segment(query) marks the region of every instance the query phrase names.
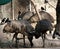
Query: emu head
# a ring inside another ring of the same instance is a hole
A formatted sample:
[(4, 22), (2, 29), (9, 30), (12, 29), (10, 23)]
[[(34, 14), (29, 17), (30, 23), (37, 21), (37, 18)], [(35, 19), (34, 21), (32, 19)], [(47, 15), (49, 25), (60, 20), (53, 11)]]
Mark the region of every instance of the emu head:
[(4, 23), (10, 22), (9, 18), (3, 18), (1, 22), (1, 25), (6, 24)]
[(3, 33), (8, 33), (9, 32), (13, 33), (14, 31), (14, 29), (10, 23), (8, 23), (4, 26), (3, 31)]
[(35, 31), (34, 35), (37, 40), (41, 35), (40, 33), (36, 32)]

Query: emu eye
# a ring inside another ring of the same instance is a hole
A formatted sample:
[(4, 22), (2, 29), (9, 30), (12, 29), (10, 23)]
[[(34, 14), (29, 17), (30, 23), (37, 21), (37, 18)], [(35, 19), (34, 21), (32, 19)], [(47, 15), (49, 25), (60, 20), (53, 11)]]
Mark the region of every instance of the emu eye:
[(1, 21), (4, 22), (6, 18), (5, 18)]

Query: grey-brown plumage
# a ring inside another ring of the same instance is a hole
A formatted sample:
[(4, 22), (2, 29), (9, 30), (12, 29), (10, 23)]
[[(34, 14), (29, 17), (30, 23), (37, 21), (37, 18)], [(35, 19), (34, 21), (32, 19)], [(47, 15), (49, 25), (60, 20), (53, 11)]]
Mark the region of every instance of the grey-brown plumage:
[(48, 31), (52, 31), (53, 27), (51, 23), (51, 22), (46, 19), (42, 19), (44, 20), (40, 20), (39, 23), (38, 21), (36, 27), (35, 28), (36, 36), (34, 37), (38, 38), (42, 35), (40, 34), (45, 34), (47, 30)]
[(43, 47), (45, 47), (45, 43), (46, 33), (48, 31), (52, 31), (53, 28), (51, 22), (49, 20), (45, 19), (42, 19), (44, 20), (40, 20), (39, 23), (38, 21), (36, 26), (35, 29), (35, 37), (36, 39), (40, 37), (41, 35), (43, 42)]
[[(0, 22), (4, 24), (4, 23), (8, 23), (4, 26), (4, 28), (3, 28), (3, 32), (6, 32), (6, 33), (9, 32), (9, 33), (16, 33), (13, 35), (12, 41), (15, 38), (17, 40), (17, 35), (18, 35), (18, 33), (20, 33), (23, 34), (25, 36), (26, 35), (28, 37), (28, 40), (30, 41), (31, 47), (33, 46), (32, 39), (33, 39), (33, 35), (34, 34), (33, 31), (34, 31), (33, 27), (31, 25), (28, 21), (25, 20), (20, 20), (18, 21), (18, 20), (10, 20), (7, 18), (6, 21), (5, 21), (5, 18), (3, 19), (3, 22)], [(25, 41), (24, 41), (24, 46), (25, 46)], [(23, 39), (25, 39), (25, 37)], [(5, 22), (3, 23), (3, 22)]]

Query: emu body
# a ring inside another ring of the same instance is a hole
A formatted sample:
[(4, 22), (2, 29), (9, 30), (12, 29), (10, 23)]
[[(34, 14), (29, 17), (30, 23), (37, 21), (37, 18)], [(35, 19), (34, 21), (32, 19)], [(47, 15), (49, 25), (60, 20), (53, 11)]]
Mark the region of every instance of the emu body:
[[(34, 36), (36, 37), (34, 38), (39, 38), (41, 36), (43, 40), (43, 48), (45, 45), (45, 41), (46, 31), (52, 31), (52, 27), (53, 29), (51, 22), (50, 21), (46, 19), (38, 21), (36, 25), (35, 30), (34, 29), (28, 21), (24, 20), (19, 20), (21, 21), (16, 20), (12, 20), (6, 19), (8, 20), (4, 22), (6, 23), (7, 23), (4, 28), (3, 31), (4, 32), (15, 33), (13, 37), (13, 39), (16, 38), (17, 39), (18, 32), (19, 33), (23, 34), (24, 40), (24, 46), (25, 44), (25, 34), (28, 38), (28, 39), (30, 42), (31, 48), (33, 45), (33, 41), (32, 43), (33, 37)], [(1, 21), (3, 22), (5, 21)]]
[[(25, 33), (28, 29), (28, 28), (32, 27), (30, 24), (25, 22), (24, 24), (24, 21), (20, 20), (22, 21), (12, 20), (12, 21), (7, 23), (4, 28), (3, 31), (3, 32), (7, 32), (14, 33), (14, 32), (23, 34), (26, 35), (27, 35), (27, 33), (25, 34)], [(29, 30), (31, 29), (28, 30), (31, 31), (33, 29)], [(28, 27), (27, 28), (27, 26), (28, 26)], [(24, 31), (24, 32), (23, 33), (23, 31)]]
[(51, 22), (46, 19), (42, 20), (39, 20), (41, 21), (37, 22), (35, 29), (35, 38), (39, 38), (41, 36), (43, 40), (43, 47), (45, 47), (45, 40), (46, 32), (48, 31), (52, 31), (53, 30), (53, 26), (52, 26)]
[[(16, 41), (18, 39), (17, 37), (18, 33), (24, 34), (23, 35), (24, 43), (25, 46), (25, 36), (27, 36), (29, 41), (30, 41), (31, 47), (33, 46), (32, 40), (33, 38), (34, 32), (33, 34), (34, 29), (30, 24), (30, 23), (25, 20), (19, 20), (21, 21), (15, 20), (10, 20), (8, 19), (4, 22), (7, 23), (4, 27), (3, 29), (3, 33), (4, 32), (8, 33), (7, 32), (11, 33), (15, 33), (13, 36), (12, 41), (15, 37)], [(1, 23), (3, 23), (4, 25), (4, 23), (3, 19)], [(17, 43), (18, 42), (16, 42), (16, 43)]]

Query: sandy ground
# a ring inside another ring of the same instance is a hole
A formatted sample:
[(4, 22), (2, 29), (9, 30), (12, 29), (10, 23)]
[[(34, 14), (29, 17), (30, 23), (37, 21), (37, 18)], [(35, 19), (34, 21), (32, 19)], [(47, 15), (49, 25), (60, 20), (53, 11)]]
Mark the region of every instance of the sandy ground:
[[(46, 39), (45, 42), (45, 48), (49, 48), (60, 47), (60, 40), (56, 39)], [(14, 49), (15, 45), (15, 40), (13, 43), (11, 40), (5, 39), (0, 39), (0, 48), (12, 48), (13, 47)], [(43, 43), (41, 38), (35, 39), (34, 37), (33, 42), (34, 45), (33, 48), (42, 48), (43, 44)], [(22, 39), (20, 40), (19, 40), (18, 44), (18, 48), (24, 48), (23, 43), (24, 43)], [(24, 47), (28, 48), (31, 48), (30, 44), (27, 38), (25, 40), (26, 46)], [(48, 38), (48, 37), (47, 36), (47, 38)]]

